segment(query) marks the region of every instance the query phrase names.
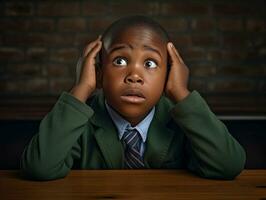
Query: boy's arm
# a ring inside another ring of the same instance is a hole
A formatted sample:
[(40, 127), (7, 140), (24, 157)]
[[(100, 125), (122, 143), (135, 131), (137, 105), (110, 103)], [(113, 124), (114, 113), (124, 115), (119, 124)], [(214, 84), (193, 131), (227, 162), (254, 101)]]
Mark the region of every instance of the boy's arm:
[(194, 91), (180, 102), (178, 102), (172, 111), (172, 115), (174, 120), (184, 131), (188, 139), (188, 143), (187, 148), (189, 157), (188, 160), (188, 168), (203, 177), (210, 178), (232, 179), (240, 173), (244, 167), (246, 157), (244, 149), (241, 146), (230, 134), (224, 124), (213, 114), (204, 100), (198, 92)]
[(76, 84), (70, 91), (71, 95), (67, 93), (63, 93), (51, 112), (43, 119), (40, 125), (39, 133), (35, 136), (33, 138), (28, 146), (23, 153), (21, 161), (21, 166), (23, 174), (34, 179), (45, 180), (60, 178), (66, 176), (73, 164), (73, 158), (77, 158), (80, 157), (80, 147), (78, 144), (78, 139), (85, 130), (88, 119), (93, 115), (93, 110), (88, 106), (85, 103), (95, 89), (96, 87), (96, 81), (95, 58), (100, 49), (102, 44), (99, 36), (96, 40), (88, 44), (84, 50), (82, 59), (82, 63), (78, 62)]
[(80, 146), (76, 143), (83, 132), (84, 134), (85, 127), (89, 118), (93, 115), (93, 111), (89, 106), (73, 97), (73, 96), (65, 92), (64, 91), (50, 113), (49, 112), (41, 122), (38, 134), (34, 136), (24, 151), (21, 160), (21, 167), (23, 175), (25, 175), (30, 178), (40, 180), (48, 180), (61, 178), (67, 175), (73, 164), (73, 158), (80, 158)]

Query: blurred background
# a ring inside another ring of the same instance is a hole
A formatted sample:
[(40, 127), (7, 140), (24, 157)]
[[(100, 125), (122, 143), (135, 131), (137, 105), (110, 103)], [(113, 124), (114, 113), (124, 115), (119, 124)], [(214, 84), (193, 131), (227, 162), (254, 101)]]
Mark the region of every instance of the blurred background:
[(0, 4), (0, 138), (0, 168), (19, 168), (19, 157), (25, 145), (33, 134), (38, 131), (39, 122), (52, 107), (62, 91), (69, 91), (74, 83), (76, 62), (84, 46), (103, 32), (105, 28), (115, 20), (123, 16), (139, 14), (150, 16), (161, 24), (168, 32), (190, 70), (190, 77), (189, 88), (200, 92), (217, 116), (224, 121), (232, 134), (246, 149), (248, 157), (247, 168), (266, 167), (266, 49), (265, 0), (237, 0), (233, 1), (225, 0), (217, 1), (205, 0), (199, 1), (193, 0), (151, 1), (77, 0), (61, 0), (57, 1), (47, 0), (30, 0), (26, 1), (2, 0)]

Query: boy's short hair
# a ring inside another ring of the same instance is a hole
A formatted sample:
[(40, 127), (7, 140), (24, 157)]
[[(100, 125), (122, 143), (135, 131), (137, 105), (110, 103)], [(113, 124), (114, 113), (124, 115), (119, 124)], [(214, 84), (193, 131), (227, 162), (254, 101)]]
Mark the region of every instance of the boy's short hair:
[[(107, 43), (111, 41), (120, 34), (120, 33), (129, 28), (136, 27), (146, 27), (150, 29), (160, 36), (165, 43), (169, 42), (170, 40), (169, 36), (165, 29), (158, 23), (152, 19), (146, 16), (138, 15), (134, 15), (136, 16), (130, 16), (119, 19), (111, 24), (104, 32), (102, 35), (102, 39), (101, 39), (103, 43)], [(100, 61), (102, 58), (102, 54), (100, 51)]]

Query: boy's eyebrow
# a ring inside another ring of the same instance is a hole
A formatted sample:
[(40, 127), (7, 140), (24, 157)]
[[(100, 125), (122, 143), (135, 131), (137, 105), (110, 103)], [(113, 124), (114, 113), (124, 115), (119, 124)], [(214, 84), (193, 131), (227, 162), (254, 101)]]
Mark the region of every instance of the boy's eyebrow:
[(119, 44), (117, 45), (116, 45), (112, 47), (111, 48), (108, 53), (110, 54), (115, 51), (118, 50), (125, 48), (129, 48), (128, 47), (132, 49), (134, 48), (130, 45), (124, 44)]
[(142, 46), (146, 49), (150, 50), (156, 53), (162, 58), (162, 56), (160, 52), (160, 51), (153, 47), (146, 45)]
[[(129, 44), (116, 44), (118, 45), (114, 45), (113, 48), (112, 46), (108, 53), (110, 54), (115, 51), (118, 50), (125, 48), (128, 48), (133, 49), (133, 46)], [(154, 52), (157, 53), (162, 59), (162, 56), (159, 50), (155, 48), (148, 45), (143, 45), (143, 48)]]

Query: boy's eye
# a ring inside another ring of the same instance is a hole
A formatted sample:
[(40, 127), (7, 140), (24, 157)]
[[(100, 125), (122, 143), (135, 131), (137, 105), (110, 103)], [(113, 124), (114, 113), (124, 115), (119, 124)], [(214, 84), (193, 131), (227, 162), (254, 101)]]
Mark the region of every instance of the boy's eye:
[(146, 62), (145, 60), (144, 66), (148, 68), (156, 68), (157, 67), (157, 63), (155, 61), (151, 60), (147, 60)]
[(127, 64), (127, 60), (123, 58), (119, 57), (118, 57), (114, 59), (113, 64), (119, 66), (126, 66)]

